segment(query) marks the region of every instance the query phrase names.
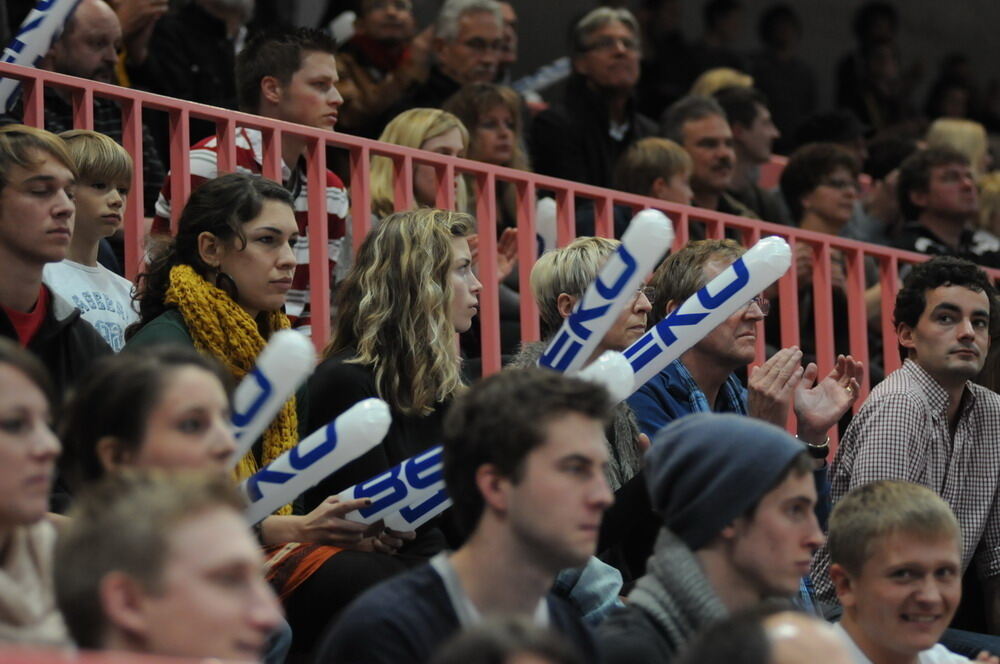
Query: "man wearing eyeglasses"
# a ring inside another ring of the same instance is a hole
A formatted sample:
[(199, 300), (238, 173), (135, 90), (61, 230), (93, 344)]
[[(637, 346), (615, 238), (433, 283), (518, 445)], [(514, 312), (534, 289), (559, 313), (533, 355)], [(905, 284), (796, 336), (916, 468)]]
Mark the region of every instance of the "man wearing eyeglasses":
[(532, 133), (532, 158), (537, 172), (598, 186), (611, 187), (614, 164), (628, 146), (640, 139), (655, 134), (656, 124), (637, 111), (633, 94), (638, 81), (640, 49), (638, 25), (633, 15), (626, 9), (599, 7), (582, 18), (573, 29), (571, 46), (573, 73), (568, 83), (564, 102), (544, 111), (536, 118)]
[[(794, 409), (798, 424), (798, 436), (817, 460), (824, 460), (829, 453), (827, 433), (856, 399), (863, 365), (849, 356), (839, 356), (832, 372), (817, 383), (817, 366), (812, 363), (802, 367), (802, 351), (796, 347), (781, 349), (760, 366), (750, 371), (746, 389), (735, 373), (753, 361), (756, 354), (758, 326), (770, 309), (770, 301), (759, 295), (729, 317), (635, 393), (628, 401), (639, 421), (640, 429), (651, 438), (669, 422), (694, 412), (727, 412), (748, 415), (785, 427), (790, 409)], [(666, 259), (650, 281), (655, 293), (650, 323), (658, 322), (730, 265), (746, 251), (733, 240), (705, 240), (692, 243)]]
[(491, 83), (496, 78), (504, 46), (504, 23), (500, 5), (494, 0), (447, 0), (443, 5), (435, 22), (431, 48), (434, 61), (425, 82), (414, 89), (410, 95), (392, 108), (388, 118), (411, 108), (423, 107), (440, 108), (448, 98), (464, 85), (475, 83)]

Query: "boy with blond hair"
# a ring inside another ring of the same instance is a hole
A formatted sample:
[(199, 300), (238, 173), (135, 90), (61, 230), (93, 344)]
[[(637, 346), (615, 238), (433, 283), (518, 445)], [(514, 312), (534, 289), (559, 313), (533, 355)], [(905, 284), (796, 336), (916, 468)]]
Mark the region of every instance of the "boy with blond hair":
[(94, 327), (116, 353), (124, 346), (124, 329), (139, 318), (132, 304), (133, 283), (98, 263), (98, 251), (101, 240), (111, 236), (121, 227), (133, 171), (132, 158), (122, 147), (107, 135), (92, 130), (71, 130), (61, 134), (77, 167), (78, 177), (75, 189), (75, 223), (66, 258), (60, 262), (47, 264), (43, 272), (43, 281), (52, 291), (70, 302), (81, 311), (82, 318)]
[[(932, 491), (920, 485), (896, 480), (881, 480), (855, 488), (839, 502), (831, 515), (828, 542), (831, 561), (829, 573), (844, 612), (837, 629), (847, 638), (856, 662), (876, 664), (926, 664), (970, 661), (938, 644), (958, 608), (962, 591), (962, 567), (959, 524), (950, 507)], [(983, 653), (976, 661), (997, 662), (996, 658)]]

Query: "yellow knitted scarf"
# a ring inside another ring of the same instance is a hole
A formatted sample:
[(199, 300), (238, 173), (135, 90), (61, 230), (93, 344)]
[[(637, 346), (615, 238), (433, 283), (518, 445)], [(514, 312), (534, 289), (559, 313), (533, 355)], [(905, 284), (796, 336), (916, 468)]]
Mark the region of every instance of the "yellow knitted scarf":
[[(170, 272), (170, 283), (166, 293), (165, 303), (176, 306), (181, 314), (192, 338), (196, 349), (215, 358), (239, 381), (251, 371), (266, 342), (260, 333), (256, 321), (225, 292), (204, 280), (190, 265), (175, 265)], [(291, 396), (264, 433), (262, 453), (259, 462), (251, 449), (239, 462), (236, 471), (238, 480), (245, 479), (295, 445), (298, 439), (295, 396)], [(283, 312), (268, 312), (270, 328), (274, 331), (290, 328), (290, 321)], [(290, 506), (285, 506), (278, 512), (285, 515), (291, 512)]]

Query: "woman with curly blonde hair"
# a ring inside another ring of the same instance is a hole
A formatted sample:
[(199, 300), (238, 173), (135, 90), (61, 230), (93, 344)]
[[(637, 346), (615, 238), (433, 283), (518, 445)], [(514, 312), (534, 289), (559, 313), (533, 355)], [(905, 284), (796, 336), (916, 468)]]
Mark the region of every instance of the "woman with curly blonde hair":
[[(450, 156), (465, 157), (469, 142), (469, 133), (461, 121), (451, 113), (436, 108), (414, 108), (399, 114), (387, 125), (379, 138), (381, 142), (424, 150)], [(370, 178), (371, 194), (371, 209), (376, 218), (381, 218), (396, 210), (394, 189), (393, 162), (389, 157), (374, 156), (371, 160)], [(417, 206), (433, 207), (436, 203), (438, 176), (434, 167), (424, 164), (413, 164), (413, 195)], [(456, 210), (466, 210), (466, 195), (460, 179), (456, 177)]]
[[(312, 509), (329, 501), (341, 491), (380, 474), (404, 460), (440, 443), (444, 408), (463, 387), (455, 334), (468, 330), (477, 311), (481, 285), (473, 273), (467, 237), (473, 232), (474, 220), (468, 214), (423, 208), (390, 214), (369, 233), (336, 296), (338, 315), (330, 342), (308, 385), (308, 431), (316, 430), (364, 398), (377, 397), (388, 402), (393, 420), (382, 443), (303, 494), (304, 508)], [(412, 534), (385, 530), (358, 534), (356, 543), (331, 547), (299, 546), (294, 555), (303, 560), (326, 560), (284, 603), (297, 637), (319, 631), (340, 608), (370, 586), (427, 559), (445, 548), (445, 538), (434, 520)]]

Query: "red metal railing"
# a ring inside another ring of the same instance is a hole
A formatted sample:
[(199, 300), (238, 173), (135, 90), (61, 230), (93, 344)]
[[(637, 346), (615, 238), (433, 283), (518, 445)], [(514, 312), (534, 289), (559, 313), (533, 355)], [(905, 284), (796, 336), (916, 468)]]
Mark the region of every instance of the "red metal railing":
[[(637, 210), (648, 207), (662, 210), (674, 220), (676, 249), (688, 242), (692, 222), (703, 224), (707, 237), (720, 238), (734, 231), (748, 247), (765, 235), (780, 235), (794, 247), (801, 242), (811, 246), (814, 258), (812, 279), (817, 359), (821, 376), (831, 371), (834, 361), (834, 328), (847, 327), (851, 354), (869, 364), (868, 317), (865, 308), (865, 259), (876, 259), (882, 291), (880, 316), (875, 327), (883, 339), (883, 364), (886, 374), (901, 366), (891, 314), (901, 265), (923, 261), (925, 256), (809, 231), (719, 213), (463, 159), (436, 154), (38, 70), (0, 63), (0, 73), (23, 81), (26, 124), (42, 125), (44, 87), (62, 88), (73, 98), (74, 122), (79, 129), (93, 126), (92, 100), (96, 96), (117, 100), (122, 108), (125, 146), (137, 163), (125, 223), (127, 276), (135, 277), (143, 249), (141, 166), (142, 114), (147, 108), (169, 113), (172, 199), (174, 222), (189, 192), (189, 120), (196, 117), (217, 123), (220, 172), (231, 171), (235, 164), (235, 126), (258, 128), (264, 135), (264, 174), (270, 178), (280, 178), (281, 138), (285, 135), (303, 138), (308, 146), (310, 265), (314, 341), (320, 349), (329, 337), (330, 287), (326, 266), (327, 229), (322, 180), (328, 146), (349, 151), (351, 204), (354, 248), (358, 247), (370, 227), (369, 167), (372, 156), (386, 156), (394, 161), (396, 209), (405, 209), (414, 203), (412, 175), (415, 164), (430, 164), (438, 173), (437, 204), (447, 209), (455, 206), (454, 177), (462, 174), (476, 181), (479, 194), (476, 205), (480, 240), (481, 313), (483, 368), (486, 374), (500, 369), (499, 312), (496, 273), (496, 184), (510, 182), (515, 190), (519, 232), (518, 251), (520, 283), (526, 285), (535, 259), (535, 200), (540, 191), (552, 192), (557, 204), (557, 244), (564, 245), (574, 237), (576, 199), (595, 201), (596, 234), (607, 237), (613, 234), (613, 206), (621, 204)], [(781, 347), (800, 343), (797, 276), (794, 268), (779, 281)], [(848, 319), (833, 320), (831, 255), (839, 251), (845, 258)], [(520, 297), (522, 340), (533, 341), (539, 338), (537, 307), (531, 297)], [(863, 378), (857, 408), (870, 390), (868, 374)], [(781, 164), (778, 158), (765, 176), (776, 180)], [(759, 335), (758, 358), (763, 357), (764, 334)], [(990, 271), (995, 279), (1000, 271)]]

